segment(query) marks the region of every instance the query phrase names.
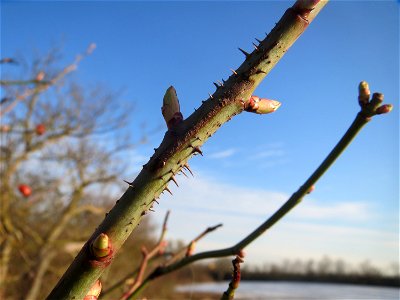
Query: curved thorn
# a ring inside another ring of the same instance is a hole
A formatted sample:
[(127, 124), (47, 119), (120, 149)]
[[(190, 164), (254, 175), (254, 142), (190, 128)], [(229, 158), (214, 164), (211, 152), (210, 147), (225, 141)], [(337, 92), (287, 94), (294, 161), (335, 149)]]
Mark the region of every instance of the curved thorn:
[(126, 180), (122, 180), (129, 185), (129, 186), (133, 188), (134, 186), (133, 187), (133, 182), (130, 182)]
[(183, 167), (180, 171), (184, 176), (188, 178), (187, 174), (183, 171)]
[(190, 168), (188, 164), (186, 163), (183, 167), (187, 169), (191, 174), (194, 178), (194, 175)]
[(256, 51), (258, 51), (259, 50), (257, 45), (254, 43), (252, 43)]
[(179, 186), (173, 174), (170, 179), (171, 180), (175, 183), (178, 188)]
[(164, 191), (166, 191), (170, 193), (172, 196), (173, 194), (172, 193), (167, 186), (164, 188)]
[(250, 56), (250, 54), (241, 48), (238, 48), (240, 52), (241, 51), (246, 57), (246, 58)]
[(255, 39), (260, 45), (262, 41), (256, 38)]
[(233, 74), (236, 75), (237, 75), (237, 72), (235, 70), (231, 69), (230, 69)]
[(199, 153), (202, 157), (203, 155), (203, 153), (199, 147), (192, 146), (193, 150), (193, 153)]

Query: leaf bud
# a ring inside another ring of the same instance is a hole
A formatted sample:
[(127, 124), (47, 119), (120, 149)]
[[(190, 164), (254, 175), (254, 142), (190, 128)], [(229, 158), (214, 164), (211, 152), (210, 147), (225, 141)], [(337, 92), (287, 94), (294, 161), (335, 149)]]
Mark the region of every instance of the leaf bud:
[(110, 244), (108, 235), (104, 233), (99, 234), (92, 244), (91, 248), (92, 250), (92, 252), (96, 258), (100, 258), (105, 257), (110, 254)]
[(192, 241), (187, 249), (186, 256), (187, 257), (192, 256), (194, 253), (196, 245), (196, 242), (194, 241)]
[(376, 109), (376, 114), (385, 114), (391, 112), (393, 108), (393, 105), (391, 104), (386, 104), (381, 106)]
[(167, 125), (168, 129), (170, 129), (181, 122), (183, 119), (183, 117), (180, 111), (180, 106), (176, 91), (174, 87), (170, 86), (167, 90), (165, 94), (163, 99), (162, 114), (164, 118)]
[(100, 281), (101, 280), (97, 280), (94, 284), (90, 289), (84, 298), (84, 300), (97, 300), (100, 294), (102, 289), (102, 285)]
[(244, 110), (246, 111), (255, 113), (260, 114), (266, 114), (271, 113), (277, 110), (281, 105), (282, 104), (278, 101), (264, 98), (260, 98), (257, 96), (252, 95), (250, 98), (244, 105)]

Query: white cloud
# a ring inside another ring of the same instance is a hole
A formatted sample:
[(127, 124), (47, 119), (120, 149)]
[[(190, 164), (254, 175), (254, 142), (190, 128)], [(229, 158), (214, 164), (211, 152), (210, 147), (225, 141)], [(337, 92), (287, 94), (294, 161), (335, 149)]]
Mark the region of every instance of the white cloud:
[(231, 149), (224, 150), (222, 151), (216, 152), (209, 154), (208, 155), (209, 158), (216, 159), (221, 159), (230, 157), (236, 153), (237, 152), (235, 148), (234, 150), (233, 148)]
[[(398, 260), (397, 256), (398, 248), (398, 237), (395, 229), (391, 232), (377, 230), (364, 229), (366, 222), (371, 225), (375, 224), (373, 209), (363, 202), (327, 203), (321, 203), (309, 196), (292, 211), (247, 249), (251, 263), (259, 263), (271, 258), (282, 259), (286, 257), (304, 258), (319, 257), (326, 255), (355, 261), (368, 259), (382, 265)], [(189, 241), (207, 227), (220, 223), (225, 225), (208, 236), (198, 244), (198, 251), (228, 247), (238, 242), (262, 223), (288, 199), (289, 195), (281, 192), (235, 186), (196, 174), (196, 178), (186, 179), (180, 178), (180, 188), (172, 188), (174, 196), (164, 195), (157, 210), (163, 212), (171, 208), (169, 232), (171, 238)]]
[(251, 156), (249, 157), (252, 159), (258, 159), (272, 157), (280, 157), (284, 155), (284, 151), (281, 149), (269, 149), (265, 150), (257, 152)]

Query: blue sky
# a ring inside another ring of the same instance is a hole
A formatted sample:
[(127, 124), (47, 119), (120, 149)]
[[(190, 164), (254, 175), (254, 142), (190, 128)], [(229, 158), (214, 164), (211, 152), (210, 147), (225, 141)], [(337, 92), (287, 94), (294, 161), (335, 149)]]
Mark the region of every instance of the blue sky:
[[(289, 258), (318, 258), (327, 255), (357, 262), (367, 259), (382, 266), (398, 259), (399, 202), (399, 4), (394, 1), (335, 1), (329, 3), (258, 88), (255, 95), (281, 101), (282, 105), (276, 113), (264, 116), (243, 113), (225, 125), (203, 147), (204, 157), (196, 157), (190, 162), (197, 176), (193, 179), (179, 178), (182, 188), (173, 190), (175, 197), (164, 195), (155, 217), (161, 222), (164, 210), (172, 209), (169, 235), (174, 238), (190, 239), (207, 226), (223, 222), (225, 227), (199, 244), (201, 250), (227, 246), (237, 241), (261, 222), (305, 181), (343, 134), (357, 113), (357, 85), (362, 80), (368, 81), (372, 91), (384, 92), (386, 102), (396, 105), (391, 114), (377, 117), (366, 127), (339, 160), (318, 183), (316, 189), (294, 212), (248, 249), (248, 260), (253, 263)], [(215, 89), (212, 82), (230, 76), (230, 68), (237, 68), (244, 59), (237, 47), (251, 51), (254, 38), (263, 39), (291, 4), (285, 1), (245, 2), (78, 2), (37, 2), (3, 1), (1, 5), (1, 56), (6, 57), (18, 52), (29, 58), (34, 50), (44, 53), (54, 45), (63, 45), (63, 63), (69, 63), (93, 41), (97, 46), (95, 52), (81, 63), (75, 77), (84, 84), (101, 83), (115, 90), (123, 90), (121, 105), (126, 101), (136, 103), (131, 128), (133, 132), (145, 121), (150, 129), (164, 124), (160, 109), (165, 90), (172, 84), (176, 88), (184, 117), (189, 115)], [(134, 176), (160, 142), (165, 132), (161, 131), (151, 136), (148, 144), (135, 150), (126, 175), (128, 179)]]

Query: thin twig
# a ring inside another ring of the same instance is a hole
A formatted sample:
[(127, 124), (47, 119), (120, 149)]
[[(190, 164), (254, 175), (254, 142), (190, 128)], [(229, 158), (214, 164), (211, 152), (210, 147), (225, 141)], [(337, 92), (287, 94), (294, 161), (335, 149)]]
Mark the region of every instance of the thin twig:
[(63, 70), (51, 79), (47, 81), (35, 80), (37, 79), (22, 81), (11, 81), (3, 80), (0, 82), (2, 86), (9, 85), (25, 85), (34, 84), (34, 87), (25, 89), (21, 94), (17, 94), (11, 103), (5, 108), (0, 110), (0, 117), (11, 111), (17, 104), (20, 101), (22, 101), (28, 97), (46, 90), (55, 84), (69, 73), (70, 73), (76, 70), (80, 61), (86, 56), (91, 54), (95, 48), (95, 44), (90, 44), (84, 54), (78, 55), (76, 56), (74, 61), (70, 65), (66, 66)]
[(167, 261), (166, 265), (169, 265), (176, 261), (178, 259), (185, 255), (193, 244), (198, 242), (198, 241), (204, 237), (209, 233), (223, 226), (223, 224), (217, 224), (217, 225), (209, 227), (192, 240), (185, 246), (183, 247), (179, 250)]
[[(318, 168), (314, 172), (296, 192), (269, 218), (257, 228), (238, 243), (231, 247), (223, 249), (203, 252), (192, 256), (187, 256), (177, 262), (158, 268), (144, 280), (142, 285), (137, 290), (134, 296), (137, 296), (144, 287), (151, 281), (159, 277), (179, 269), (189, 264), (202, 259), (215, 258), (238, 254), (243, 249), (263, 234), (267, 230), (275, 224), (298, 204), (299, 204), (305, 195), (308, 194), (311, 188), (328, 169), (346, 148), (363, 127), (370, 121), (373, 116), (380, 113), (381, 108), (389, 105), (384, 105), (380, 106), (383, 100), (383, 95), (375, 93), (371, 101), (363, 106), (351, 125), (344, 135)], [(382, 113), (389, 112), (391, 109)]]
[(138, 273), (134, 281), (129, 288), (128, 291), (121, 296), (120, 300), (127, 300), (130, 296), (137, 288), (142, 283), (145, 271), (150, 260), (160, 253), (166, 245), (165, 241), (164, 241), (167, 230), (167, 224), (170, 212), (169, 209), (165, 216), (163, 224), (161, 233), (158, 242), (153, 249), (149, 253), (145, 246), (142, 247), (142, 252), (143, 258), (138, 270), (139, 271), (135, 270), (134, 274)]
[(240, 263), (244, 262), (242, 258), (240, 256), (236, 256), (236, 257), (233, 261), (232, 259), (233, 271), (232, 278), (230, 283), (229, 284), (227, 291), (224, 292), (221, 298), (221, 300), (230, 300), (234, 299), (235, 292), (239, 285), (241, 278), (241, 274)]

